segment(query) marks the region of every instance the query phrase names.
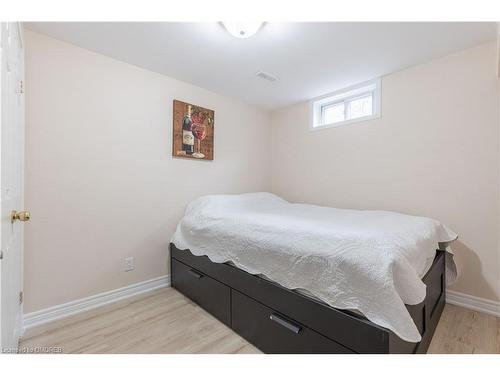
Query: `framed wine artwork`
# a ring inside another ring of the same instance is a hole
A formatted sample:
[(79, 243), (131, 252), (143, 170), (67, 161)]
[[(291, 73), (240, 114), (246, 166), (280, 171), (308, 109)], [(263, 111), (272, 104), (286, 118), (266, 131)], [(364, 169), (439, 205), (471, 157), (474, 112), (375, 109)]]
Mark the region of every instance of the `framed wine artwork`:
[(175, 157), (204, 160), (213, 160), (214, 149), (214, 119), (215, 111), (188, 103), (176, 100), (173, 100), (173, 144), (172, 155)]

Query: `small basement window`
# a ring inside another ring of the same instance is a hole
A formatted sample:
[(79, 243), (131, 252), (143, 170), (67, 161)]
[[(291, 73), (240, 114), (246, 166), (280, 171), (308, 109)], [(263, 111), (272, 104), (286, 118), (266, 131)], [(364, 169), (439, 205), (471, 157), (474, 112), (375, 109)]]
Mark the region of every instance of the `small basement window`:
[(319, 129), (338, 126), (350, 123), (372, 119), (380, 117), (380, 79), (376, 79), (371, 81), (347, 88), (312, 100), (311, 103), (311, 129)]

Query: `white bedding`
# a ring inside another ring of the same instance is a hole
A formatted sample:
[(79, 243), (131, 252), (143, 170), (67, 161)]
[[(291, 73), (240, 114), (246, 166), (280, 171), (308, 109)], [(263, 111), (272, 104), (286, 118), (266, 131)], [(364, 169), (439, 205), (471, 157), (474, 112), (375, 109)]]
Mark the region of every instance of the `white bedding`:
[[(457, 235), (436, 220), (384, 211), (349, 210), (301, 204), (292, 204), (270, 193), (250, 193), (239, 195), (216, 195), (201, 197), (190, 203), (172, 239), (178, 249), (190, 249), (194, 255), (206, 255), (214, 262), (220, 263), (230, 261), (240, 268), (252, 274), (261, 274), (289, 289), (304, 289), (335, 308), (358, 310), (370, 320), (393, 331), (405, 341), (420, 342), (421, 337), (404, 304), (418, 304), (424, 300), (427, 286), (420, 280), (431, 264), (439, 243), (448, 243), (456, 239)], [(456, 269), (451, 255), (447, 261), (449, 283), (456, 277)]]

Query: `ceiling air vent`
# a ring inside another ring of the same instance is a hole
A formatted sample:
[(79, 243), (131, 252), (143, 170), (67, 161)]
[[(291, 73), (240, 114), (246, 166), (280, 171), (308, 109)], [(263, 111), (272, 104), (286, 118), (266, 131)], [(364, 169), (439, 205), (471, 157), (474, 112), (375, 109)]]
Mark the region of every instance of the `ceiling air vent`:
[(268, 81), (273, 82), (277, 81), (278, 78), (277, 77), (270, 74), (266, 72), (262, 71), (258, 71), (256, 74), (256, 76), (263, 79)]

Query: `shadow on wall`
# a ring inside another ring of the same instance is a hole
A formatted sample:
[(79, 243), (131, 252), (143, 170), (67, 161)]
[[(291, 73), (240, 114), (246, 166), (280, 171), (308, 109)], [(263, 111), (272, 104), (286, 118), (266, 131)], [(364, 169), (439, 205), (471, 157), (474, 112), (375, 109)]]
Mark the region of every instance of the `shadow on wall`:
[[(456, 283), (450, 286), (450, 290), (463, 290), (464, 293), (496, 301), (500, 301), (500, 296), (498, 296), (496, 291), (483, 276), (482, 266), (479, 258), (475, 252), (460, 241), (452, 243), (451, 247), (455, 255), (454, 258), (457, 265), (458, 273), (458, 278)], [(471, 278), (475, 279), (471, 283)], [(475, 286), (471, 289), (470, 285)]]

